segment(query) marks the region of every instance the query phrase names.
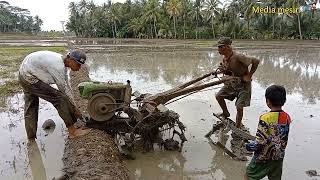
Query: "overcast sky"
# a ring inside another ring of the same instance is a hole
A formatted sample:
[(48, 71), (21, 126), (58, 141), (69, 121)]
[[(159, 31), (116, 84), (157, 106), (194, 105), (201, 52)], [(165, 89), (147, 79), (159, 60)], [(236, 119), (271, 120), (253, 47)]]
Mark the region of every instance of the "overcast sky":
[[(8, 0), (6, 1), (10, 3), (10, 5), (17, 6), (21, 8), (25, 8), (29, 10), (32, 16), (38, 15), (43, 21), (42, 31), (43, 30), (57, 30), (61, 31), (62, 30), (62, 26), (60, 22), (61, 21), (67, 21), (69, 15), (68, 6), (70, 2), (78, 2), (81, 0)], [(94, 3), (99, 5), (103, 3), (103, 2), (107, 2), (107, 0), (93, 0)], [(112, 0), (112, 2), (123, 2), (126, 0)]]

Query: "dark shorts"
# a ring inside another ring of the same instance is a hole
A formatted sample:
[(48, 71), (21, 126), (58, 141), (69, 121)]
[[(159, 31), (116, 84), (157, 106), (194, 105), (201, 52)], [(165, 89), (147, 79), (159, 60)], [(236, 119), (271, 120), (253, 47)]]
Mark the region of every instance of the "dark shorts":
[(247, 179), (250, 180), (259, 180), (267, 176), (269, 180), (281, 180), (282, 174), (283, 159), (279, 160), (272, 160), (264, 162), (258, 162), (254, 159), (253, 158), (247, 167), (246, 171)]
[(250, 106), (251, 96), (251, 82), (249, 83), (242, 83), (234, 85), (224, 85), (217, 94), (217, 96), (224, 97), (224, 99), (229, 99), (227, 100), (233, 101), (236, 97), (236, 100), (235, 105), (238, 107), (245, 107)]

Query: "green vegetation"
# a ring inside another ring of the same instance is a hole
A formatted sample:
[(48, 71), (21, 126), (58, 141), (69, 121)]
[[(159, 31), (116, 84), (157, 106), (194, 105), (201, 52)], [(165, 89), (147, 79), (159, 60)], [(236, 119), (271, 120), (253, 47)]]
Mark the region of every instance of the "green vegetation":
[(49, 50), (57, 52), (64, 54), (66, 49), (66, 47), (58, 46), (47, 47), (31, 46), (22, 46), (24, 47), (16, 46), (0, 46), (0, 107), (6, 106), (5, 105), (5, 98), (8, 96), (20, 91), (21, 90), (18, 82), (17, 75), (18, 70), (21, 63), (25, 56), (30, 53), (41, 50)]
[(41, 31), (41, 26), (43, 22), (39, 17), (39, 16), (32, 17), (30, 14), (29, 10), (14, 6), (12, 6), (6, 1), (0, 1), (0, 32), (25, 32), (31, 34), (35, 34)]
[(36, 34), (38, 35), (28, 33), (20, 32), (9, 32), (1, 33), (0, 31), (0, 40), (30, 40), (47, 39), (45, 40), (52, 39), (56, 39), (60, 38), (64, 36), (63, 32), (55, 31), (42, 31), (38, 33)]
[(69, 6), (70, 14), (69, 20), (66, 28), (73, 32), (79, 37), (102, 37), (125, 38), (149, 38), (208, 39), (216, 38), (220, 36), (228, 36), (234, 39), (319, 39), (320, 35), (320, 10), (314, 10), (288, 14), (261, 14), (253, 12), (253, 7), (273, 7), (277, 8), (288, 7), (300, 7), (304, 5), (305, 0), (232, 0), (223, 6), (219, 0), (167, 0), (163, 1), (155, 0), (138, 0), (134, 1), (128, 0), (124, 3), (112, 3), (111, 0), (100, 6), (95, 4), (91, 1), (81, 0), (79, 3), (71, 2)]

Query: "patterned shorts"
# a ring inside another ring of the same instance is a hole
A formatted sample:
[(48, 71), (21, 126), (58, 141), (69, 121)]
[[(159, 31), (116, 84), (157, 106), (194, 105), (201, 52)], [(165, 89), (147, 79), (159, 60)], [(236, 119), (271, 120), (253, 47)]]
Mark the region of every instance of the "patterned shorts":
[(217, 96), (224, 97), (224, 99), (229, 99), (227, 100), (233, 101), (236, 97), (236, 100), (235, 105), (238, 107), (245, 107), (250, 106), (251, 96), (251, 82), (247, 83), (243, 83), (231, 84), (226, 84), (221, 88), (217, 94)]

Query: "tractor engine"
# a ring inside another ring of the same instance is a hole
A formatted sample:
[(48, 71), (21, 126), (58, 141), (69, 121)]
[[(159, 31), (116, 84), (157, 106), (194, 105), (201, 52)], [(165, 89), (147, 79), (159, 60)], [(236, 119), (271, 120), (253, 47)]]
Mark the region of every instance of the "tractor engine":
[(114, 116), (117, 111), (122, 111), (125, 106), (130, 106), (132, 89), (130, 85), (130, 81), (127, 81), (127, 84), (122, 83), (108, 82), (83, 82), (78, 85), (81, 97), (89, 100), (88, 103), (87, 109), (90, 116), (93, 120), (102, 122), (110, 120)]

